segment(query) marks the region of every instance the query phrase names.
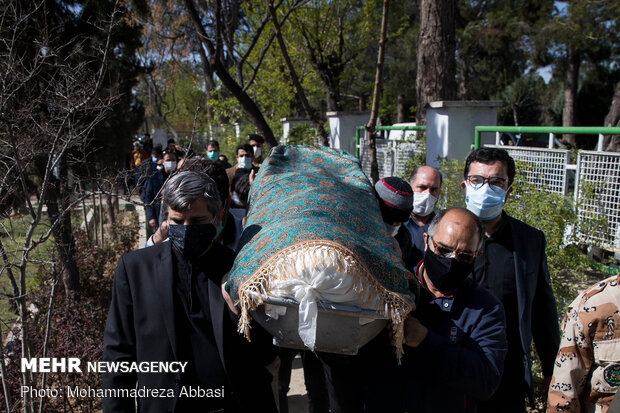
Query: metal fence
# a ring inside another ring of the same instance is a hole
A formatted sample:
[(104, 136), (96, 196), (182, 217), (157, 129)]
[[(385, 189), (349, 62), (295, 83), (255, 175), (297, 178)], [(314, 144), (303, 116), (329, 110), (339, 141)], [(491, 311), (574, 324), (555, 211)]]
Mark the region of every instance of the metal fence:
[[(409, 179), (405, 176), (407, 167), (407, 161), (412, 160), (418, 152), (424, 151), (424, 144), (418, 140), (418, 133), (424, 130), (424, 127), (403, 126), (403, 127), (393, 126), (395, 127), (376, 127), (381, 134), (381, 138), (376, 139), (377, 160), (379, 173), (379, 178), (391, 176), (397, 176)], [(368, 152), (368, 142), (364, 127), (358, 127), (357, 132), (357, 152), (364, 172), (369, 178), (371, 173), (371, 161)]]
[[(620, 153), (592, 151), (578, 151), (576, 165), (570, 162), (571, 152), (567, 150), (549, 149), (487, 145), (487, 147), (500, 147), (507, 150), (514, 159), (526, 162), (530, 167), (525, 170), (527, 180), (540, 186), (541, 189), (565, 195), (574, 187), (574, 198), (577, 215), (580, 223), (578, 234), (580, 239), (588, 245), (594, 245), (611, 251), (620, 252)], [(575, 170), (575, 178), (571, 183), (570, 170)]]
[(530, 167), (525, 169), (525, 178), (530, 182), (538, 186), (544, 187), (549, 191), (561, 194), (566, 196), (568, 189), (568, 172), (571, 151), (559, 149), (533, 148), (490, 145), (485, 145), (488, 147), (494, 147), (506, 149), (515, 161), (521, 161), (527, 163)]
[(596, 245), (611, 251), (620, 252), (620, 153), (599, 152), (591, 151), (582, 151), (578, 153), (577, 170), (577, 187), (575, 201), (581, 226), (584, 230), (580, 231), (580, 237), (589, 245)]

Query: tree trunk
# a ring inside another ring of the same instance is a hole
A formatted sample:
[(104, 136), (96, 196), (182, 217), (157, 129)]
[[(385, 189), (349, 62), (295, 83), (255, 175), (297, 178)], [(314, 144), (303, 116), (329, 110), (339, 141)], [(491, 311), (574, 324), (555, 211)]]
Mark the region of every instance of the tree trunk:
[[(199, 42), (198, 46), (207, 48), (209, 62), (203, 62), (203, 69), (207, 63), (211, 70), (220, 80), (224, 88), (236, 99), (251, 122), (257, 130), (263, 137), (270, 147), (278, 146), (278, 143), (269, 125), (255, 102), (243, 89), (230, 74), (226, 66), (219, 55), (218, 51), (211, 42), (210, 38), (206, 33), (199, 15), (193, 3), (193, 0), (185, 0), (185, 4), (194, 25)], [(201, 59), (207, 58), (207, 56), (203, 53)]]
[[(580, 62), (580, 53), (568, 46), (567, 55), (567, 65), (564, 84), (564, 101), (562, 113), (562, 127), (575, 126), (575, 121), (577, 98), (578, 81)], [(576, 142), (576, 134), (565, 134), (564, 139), (574, 146)]]
[(46, 192), (46, 197), (45, 201), (49, 218), (52, 225), (58, 220), (58, 224), (52, 230), (55, 246), (58, 252), (63, 271), (63, 282), (68, 295), (79, 292), (79, 271), (75, 257), (76, 250), (75, 239), (73, 235), (70, 210), (63, 214), (61, 213), (69, 208), (70, 198), (69, 192), (65, 185), (67, 172), (66, 164), (62, 158), (58, 163), (60, 180), (52, 177), (49, 188)]
[[(618, 82), (614, 96), (611, 105), (610, 109), (608, 113), (605, 118), (604, 126), (609, 127), (620, 127), (620, 82)], [(604, 150), (612, 152), (620, 152), (620, 135), (606, 135), (604, 143)]]
[(327, 112), (338, 111), (341, 109), (340, 104), (340, 100), (338, 88), (339, 88), (339, 81), (333, 80), (324, 82), (327, 88), (326, 92)]
[(441, 100), (456, 100), (455, 63), (455, 20), (456, 2), (452, 0), (421, 0), (420, 11), (420, 28), (417, 43), (417, 77), (416, 81), (417, 95), (417, 107), (416, 120), (418, 125), (424, 125), (426, 121), (426, 106), (429, 102)]
[(378, 51), (376, 74), (374, 88), (372, 106), (370, 118), (366, 128), (369, 143), (368, 152), (371, 159), (371, 178), (373, 185), (379, 180), (378, 166), (376, 150), (375, 125), (377, 119), (382, 86), (382, 76), (385, 52), (385, 48), (387, 41), (386, 35), (387, 31), (389, 0), (383, 0), (383, 6), (382, 19)]
[(406, 122), (407, 118), (407, 110), (405, 104), (405, 97), (402, 93), (398, 93), (397, 98), (397, 123), (401, 123)]
[(511, 108), (513, 117), (513, 121), (515, 126), (520, 126), (519, 123), (518, 114), (517, 105), (512, 105)]
[(109, 226), (114, 226), (114, 225), (116, 221), (115, 212), (112, 195), (107, 194), (105, 198), (108, 223), (111, 225)]
[(280, 47), (281, 53), (284, 61), (288, 69), (290, 77), (305, 113), (316, 128), (321, 138), (322, 146), (329, 146), (329, 135), (323, 126), (324, 124), (318, 116), (316, 111), (312, 108), (306, 98), (305, 93), (289, 55), (280, 28), (280, 24), (278, 20), (276, 11), (272, 0), (268, 0), (267, 4), (275, 32), (276, 38)]

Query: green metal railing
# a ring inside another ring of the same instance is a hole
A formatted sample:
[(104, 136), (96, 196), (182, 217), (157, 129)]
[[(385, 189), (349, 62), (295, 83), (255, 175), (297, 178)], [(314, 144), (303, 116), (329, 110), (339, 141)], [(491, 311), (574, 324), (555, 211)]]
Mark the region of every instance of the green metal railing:
[[(376, 126), (375, 130), (379, 131), (383, 130), (392, 131), (390, 130), (413, 131), (426, 131), (426, 125), (421, 125), (419, 126)], [(366, 126), (357, 126), (355, 133), (356, 157), (359, 158), (360, 156), (360, 132), (365, 130)]]
[(620, 135), (620, 127), (565, 127), (525, 126), (519, 127), (517, 126), (475, 126), (474, 149), (478, 149), (480, 146), (480, 132), (499, 132), (522, 133), (545, 133), (549, 134), (550, 148), (553, 148), (553, 140), (556, 134), (599, 134), (599, 141), (597, 146), (597, 150), (602, 150), (603, 140), (604, 135)]

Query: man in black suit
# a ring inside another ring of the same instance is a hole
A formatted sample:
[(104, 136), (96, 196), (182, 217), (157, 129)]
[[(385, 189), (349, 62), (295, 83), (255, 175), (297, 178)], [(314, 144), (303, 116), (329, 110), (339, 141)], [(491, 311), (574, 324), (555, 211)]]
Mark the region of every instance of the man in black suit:
[(486, 234), (483, 245), (484, 254), (477, 258), (474, 264), (474, 278), (479, 284), (488, 289), (503, 303), (506, 317), (508, 347), (502, 380), (499, 388), (491, 399), (479, 405), (479, 412), (525, 412), (525, 394), (533, 404), (533, 389), (530, 352), (531, 343), (533, 339), (540, 359), (544, 378), (541, 391), (546, 394), (553, 371), (554, 363), (560, 340), (556, 302), (552, 291), (545, 250), (546, 242), (543, 232), (505, 214), (503, 208), (506, 198), (512, 191), (512, 184), (515, 174), (515, 162), (504, 149), (481, 148), (471, 152), (466, 161), (462, 185), (466, 190), (466, 208), (480, 217), (484, 225)]
[(214, 181), (202, 172), (182, 171), (171, 177), (164, 188), (164, 203), (168, 211), (168, 236), (170, 241), (126, 254), (120, 258), (115, 275), (112, 300), (105, 331), (103, 360), (109, 362), (180, 362), (173, 372), (146, 372), (106, 373), (103, 378), (105, 391), (104, 412), (135, 412), (136, 400), (122, 391), (129, 389), (143, 391), (137, 397), (138, 412), (210, 412), (214, 411), (237, 412), (252, 411), (277, 412), (270, 385), (272, 378), (265, 366), (275, 360), (275, 352), (266, 333), (257, 326), (252, 329), (252, 343), (237, 333), (235, 310), (223, 294), (222, 279), (233, 265), (234, 253), (214, 240), (223, 215), (220, 199)]

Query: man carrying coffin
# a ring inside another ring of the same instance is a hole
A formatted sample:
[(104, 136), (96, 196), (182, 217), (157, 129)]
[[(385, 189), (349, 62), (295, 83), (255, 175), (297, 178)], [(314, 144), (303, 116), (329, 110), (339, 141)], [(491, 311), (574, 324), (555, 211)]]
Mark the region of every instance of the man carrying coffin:
[(416, 277), (421, 285), (417, 308), (407, 319), (405, 324), (404, 389), (404, 410), (411, 412), (475, 412), (478, 401), (490, 398), (501, 381), (504, 358), (507, 351), (505, 319), (502, 305), (497, 298), (474, 282), (470, 275), (473, 269), (473, 263), (481, 247), (484, 232), (480, 220), (469, 211), (458, 207), (437, 212), (424, 236), (426, 247), (423, 261), (417, 266)]
[(138, 397), (138, 412), (209, 412), (213, 411), (242, 412), (248, 411), (275, 412), (276, 408), (270, 387), (271, 376), (264, 366), (273, 361), (275, 355), (267, 337), (260, 337), (262, 330), (257, 326), (252, 331), (252, 343), (236, 332), (236, 317), (226, 304), (221, 285), (222, 279), (232, 266), (235, 253), (213, 240), (223, 215), (221, 202), (214, 181), (202, 172), (183, 171), (171, 177), (164, 188), (164, 200), (168, 213), (168, 236), (170, 241), (132, 252), (121, 257), (116, 270), (111, 304), (104, 336), (104, 361), (129, 361), (188, 362), (183, 372), (157, 373), (108, 373), (103, 376), (104, 389), (118, 392), (117, 397), (104, 397), (104, 412), (135, 412), (135, 398), (123, 396), (122, 389), (163, 389), (168, 397)]

